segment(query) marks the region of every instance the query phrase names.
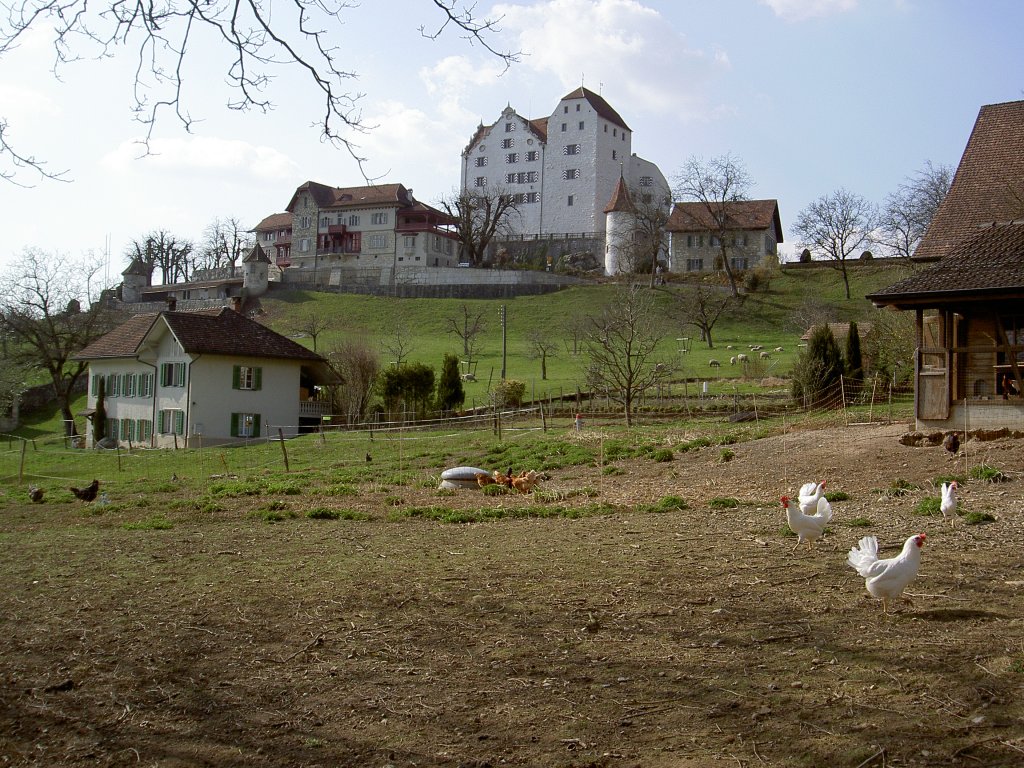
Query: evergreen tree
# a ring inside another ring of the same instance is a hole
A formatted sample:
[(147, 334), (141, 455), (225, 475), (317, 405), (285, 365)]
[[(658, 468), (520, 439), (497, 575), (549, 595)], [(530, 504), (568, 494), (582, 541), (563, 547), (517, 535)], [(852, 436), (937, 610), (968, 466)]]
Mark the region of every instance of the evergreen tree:
[(436, 403), (437, 409), (443, 412), (453, 411), (462, 406), (466, 400), (459, 369), (459, 356), (451, 354), (445, 354), (442, 369), (437, 386)]
[(844, 363), (841, 351), (828, 324), (814, 327), (808, 343), (794, 367), (792, 375), (792, 393), (794, 398), (809, 406), (826, 404), (839, 393), (840, 381), (844, 371)]
[(856, 322), (849, 323), (849, 331), (846, 342), (845, 357), (845, 372), (847, 377), (859, 381), (863, 379), (863, 365), (859, 332)]

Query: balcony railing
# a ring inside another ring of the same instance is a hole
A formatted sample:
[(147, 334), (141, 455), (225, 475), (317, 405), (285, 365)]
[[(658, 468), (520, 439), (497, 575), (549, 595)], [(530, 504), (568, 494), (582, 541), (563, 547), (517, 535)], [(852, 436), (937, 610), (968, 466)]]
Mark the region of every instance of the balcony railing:
[(324, 401), (308, 400), (300, 401), (299, 417), (321, 417), (329, 413), (328, 403)]
[(318, 256), (331, 255), (338, 255), (357, 254), (361, 253), (361, 246), (332, 246), (330, 247), (322, 247), (317, 249), (316, 253)]

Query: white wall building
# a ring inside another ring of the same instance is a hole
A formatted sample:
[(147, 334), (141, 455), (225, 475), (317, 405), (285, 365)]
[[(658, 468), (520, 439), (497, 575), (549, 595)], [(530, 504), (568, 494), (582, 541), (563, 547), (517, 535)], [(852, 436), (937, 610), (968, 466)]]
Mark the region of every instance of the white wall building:
[(627, 185), (656, 200), (669, 200), (669, 184), (656, 165), (632, 153), (633, 132), (615, 110), (601, 96), (581, 87), (563, 97), (549, 117), (526, 119), (509, 106), (491, 126), (480, 125), (462, 155), (461, 186), (464, 191), (494, 189), (516, 196), (521, 215), (509, 224), (514, 235), (603, 234), (606, 228), (604, 211), (621, 176)]

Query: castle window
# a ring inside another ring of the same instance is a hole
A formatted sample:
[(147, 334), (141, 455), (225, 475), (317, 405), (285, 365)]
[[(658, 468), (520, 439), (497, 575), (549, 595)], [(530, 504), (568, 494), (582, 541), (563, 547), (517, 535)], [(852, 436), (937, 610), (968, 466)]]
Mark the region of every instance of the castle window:
[(617, 137), (617, 128), (613, 128), (613, 137)]
[(515, 131), (516, 127), (515, 123), (510, 122), (505, 124), (505, 132), (510, 133)]
[(615, 160), (617, 159), (617, 152), (618, 151), (614, 150), (612, 152), (612, 159)]
[(564, 132), (567, 130), (567, 125), (566, 123), (562, 123), (561, 126), (561, 131)]
[(641, 176), (639, 180), (639, 187), (651, 187), (653, 184), (653, 178), (650, 176)]
[(585, 122), (584, 121), (580, 121), (578, 125), (578, 129), (581, 130), (583, 130), (585, 125)]
[(475, 163), (476, 167), (483, 167), (487, 165), (487, 160), (488, 160), (487, 156), (479, 156), (475, 158)]
[(525, 157), (526, 161), (537, 161), (539, 158), (539, 151), (535, 150), (530, 151), (526, 152)]
[(506, 155), (506, 164), (513, 164), (518, 162), (519, 157), (518, 153), (510, 153)]
[(564, 169), (561, 177), (565, 180), (579, 179), (579, 169), (572, 168), (574, 169)]
[(569, 195), (567, 199), (567, 205), (568, 207), (572, 207), (574, 203), (574, 197), (573, 195)]
[(486, 177), (476, 177), (475, 179), (474, 186), (478, 188), (486, 187), (487, 181)]
[(576, 111), (579, 112), (581, 107), (581, 105), (577, 103), (576, 106)]
[(580, 144), (571, 144), (569, 145), (565, 145), (563, 149), (563, 155), (576, 155), (580, 153)]
[(568, 107), (566, 104), (563, 108), (563, 112), (564, 114), (568, 114)]
[(388, 212), (378, 212), (371, 215), (371, 224), (376, 225), (384, 225), (388, 223)]
[(502, 140), (502, 148), (507, 149), (514, 147), (514, 138), (507, 138)]

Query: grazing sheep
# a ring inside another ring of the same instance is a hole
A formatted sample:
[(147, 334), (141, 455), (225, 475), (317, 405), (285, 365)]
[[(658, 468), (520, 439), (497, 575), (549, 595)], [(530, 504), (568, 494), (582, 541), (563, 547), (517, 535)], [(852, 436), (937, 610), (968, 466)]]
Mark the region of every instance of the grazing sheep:
[(738, 362), (742, 362), (745, 363), (749, 361), (749, 358), (747, 354), (742, 353), (736, 356)]
[(769, 359), (771, 354), (765, 351), (761, 351), (759, 354), (760, 359)]
[(731, 356), (730, 359), (730, 365), (735, 365), (737, 361), (737, 357), (735, 356)]
[(728, 345), (725, 347), (729, 350), (733, 350), (735, 348), (734, 345), (730, 345), (732, 344)]
[(759, 351), (763, 349), (763, 345), (752, 345), (749, 347), (751, 351)]
[(721, 364), (718, 360), (714, 359), (710, 359), (709, 362), (709, 366), (713, 368), (719, 368)]
[(781, 347), (777, 347), (773, 350), (777, 353), (781, 353), (784, 352), (784, 348), (780, 346)]

